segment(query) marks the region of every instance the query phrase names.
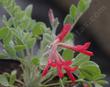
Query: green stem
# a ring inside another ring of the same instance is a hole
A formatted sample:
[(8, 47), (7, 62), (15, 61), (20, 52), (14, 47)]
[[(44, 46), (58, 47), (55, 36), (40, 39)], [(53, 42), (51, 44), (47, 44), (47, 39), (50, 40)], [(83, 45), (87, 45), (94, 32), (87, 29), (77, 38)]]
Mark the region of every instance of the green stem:
[(39, 87), (44, 87), (55, 86), (60, 85), (60, 83), (54, 83), (46, 85), (42, 85)]
[(24, 51), (25, 50), (21, 51), (21, 57), (24, 58)]
[(29, 60), (31, 56), (28, 48), (26, 48), (26, 53)]
[(4, 6), (5, 10), (8, 12), (12, 19), (13, 25), (16, 29), (17, 27), (15, 23), (14, 18), (14, 17), (6, 6)]
[[(60, 83), (58, 82), (56, 83), (55, 83), (44, 85), (39, 86), (41, 87), (45, 87), (56, 86), (61, 84), (61, 81)], [(77, 80), (75, 81), (76, 83), (79, 82), (84, 82), (84, 80), (82, 79)], [(73, 82), (70, 80), (69, 81), (65, 81), (66, 84)], [(61, 86), (64, 87), (64, 85)]]
[(62, 79), (60, 77), (60, 81), (61, 87), (65, 87), (64, 86)]
[(78, 21), (82, 15), (82, 13), (80, 13), (76, 18), (73, 24), (72, 25), (71, 30), (72, 30)]
[(21, 81), (16, 79), (16, 82), (22, 84), (20, 85), (24, 85), (25, 84)]
[(54, 74), (51, 78), (50, 76), (50, 79), (49, 79), (45, 82), (42, 84), (46, 84), (50, 81), (56, 76)]
[(31, 49), (31, 55), (30, 53), (31, 57), (33, 56), (34, 48), (33, 46)]
[[(39, 86), (41, 87), (47, 87), (60, 85), (60, 83), (58, 82), (56, 83), (55, 83), (44, 85)], [(64, 83), (71, 83), (73, 81), (67, 81)]]

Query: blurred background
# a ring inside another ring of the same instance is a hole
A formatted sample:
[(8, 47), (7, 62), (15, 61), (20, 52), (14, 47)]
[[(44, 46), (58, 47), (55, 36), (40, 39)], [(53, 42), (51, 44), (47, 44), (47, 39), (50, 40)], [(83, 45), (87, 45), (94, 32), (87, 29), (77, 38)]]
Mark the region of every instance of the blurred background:
[[(103, 73), (107, 74), (107, 78), (106, 79), (110, 82), (110, 4), (110, 0), (92, 0), (92, 3), (89, 9), (88, 10), (80, 19), (73, 30), (73, 31), (75, 34), (75, 44), (81, 44), (87, 41), (91, 41), (92, 42), (91, 49), (95, 54), (95, 56), (91, 59), (96, 62), (97, 62), (102, 70)], [(55, 16), (59, 18), (60, 23), (61, 23), (58, 29), (60, 29), (62, 25), (64, 18), (68, 13), (69, 11), (69, 9), (72, 3), (77, 4), (78, 0), (16, 0), (17, 4), (21, 6), (23, 10), (27, 5), (32, 4), (33, 4), (33, 9), (32, 18), (37, 20), (38, 21), (42, 21), (46, 23), (48, 27), (49, 25), (50, 27), (48, 16), (48, 12), (49, 8), (53, 9)], [(0, 26), (2, 26), (2, 23), (1, 18), (3, 14), (8, 14), (3, 10), (4, 9), (0, 7)], [(106, 86), (104, 87), (110, 87), (110, 84)]]

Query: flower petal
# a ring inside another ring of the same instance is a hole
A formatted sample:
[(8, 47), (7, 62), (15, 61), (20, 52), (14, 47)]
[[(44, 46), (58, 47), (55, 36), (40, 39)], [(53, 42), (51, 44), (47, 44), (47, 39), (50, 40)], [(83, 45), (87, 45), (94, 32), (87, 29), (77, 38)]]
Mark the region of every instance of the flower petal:
[(76, 66), (72, 68), (69, 66), (64, 66), (65, 71), (72, 72), (76, 71), (78, 68), (77, 66)]
[(69, 24), (66, 24), (64, 25), (62, 30), (60, 34), (55, 38), (58, 39), (59, 39), (61, 43), (62, 40), (63, 42), (64, 37), (70, 32), (71, 28), (71, 24), (67, 23)]
[(89, 56), (93, 56), (93, 52), (85, 50), (80, 50), (82, 51), (78, 51)]
[(67, 66), (72, 64), (72, 61), (70, 60), (66, 61), (65, 62), (64, 60), (63, 65), (67, 65)]
[(80, 52), (89, 56), (93, 56), (93, 52), (87, 50), (89, 47), (91, 43), (89, 42), (88, 42), (83, 45), (78, 45), (74, 46), (72, 50), (74, 50), (78, 52)]
[(73, 72), (77, 70), (78, 68), (78, 66), (76, 66), (70, 69), (72, 70), (69, 71)]
[(56, 63), (51, 63), (52, 68), (53, 67), (56, 67)]
[(63, 78), (64, 74), (62, 72), (62, 67), (61, 66), (57, 66), (58, 74), (59, 77), (62, 78)]
[(42, 76), (45, 76), (48, 72), (48, 68), (49, 70), (50, 66), (51, 65), (47, 64), (44, 69), (42, 73)]
[(91, 44), (90, 42), (86, 42), (83, 46), (85, 50), (88, 49)]
[(74, 82), (76, 79), (73, 75), (72, 73), (67, 71), (67, 74), (72, 81)]

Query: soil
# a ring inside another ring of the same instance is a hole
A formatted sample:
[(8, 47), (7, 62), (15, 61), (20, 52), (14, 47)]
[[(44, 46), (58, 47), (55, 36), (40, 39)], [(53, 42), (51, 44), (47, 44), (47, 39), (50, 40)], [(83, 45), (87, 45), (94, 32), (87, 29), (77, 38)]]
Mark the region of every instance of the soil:
[[(17, 72), (17, 79), (21, 79), (18, 77), (21, 77), (22, 71), (20, 66), (20, 62), (16, 60), (8, 59), (0, 59), (0, 74), (3, 74), (5, 72), (10, 73), (14, 70), (18, 71)], [(20, 84), (16, 83), (14, 84), (17, 84), (17, 87), (22, 87)], [(0, 87), (4, 87), (5, 86), (0, 86)]]
[(17, 70), (17, 73), (20, 74), (21, 73), (20, 62), (16, 60), (6, 59), (0, 59), (0, 74), (5, 73), (3, 72), (8, 72), (9, 73), (14, 70)]

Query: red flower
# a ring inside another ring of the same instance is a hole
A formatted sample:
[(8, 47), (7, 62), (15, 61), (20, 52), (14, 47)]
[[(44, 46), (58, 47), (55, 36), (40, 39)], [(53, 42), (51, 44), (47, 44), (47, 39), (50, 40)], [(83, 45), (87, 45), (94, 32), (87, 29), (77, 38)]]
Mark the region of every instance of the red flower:
[(63, 66), (63, 67), (67, 74), (70, 79), (74, 82), (76, 79), (73, 75), (72, 73), (76, 71), (78, 68), (77, 66), (73, 68), (71, 68), (71, 67), (66, 65), (65, 63)]
[(58, 39), (59, 39), (61, 43), (61, 41), (63, 41), (65, 36), (70, 32), (71, 28), (71, 24), (67, 23), (69, 24), (65, 24), (63, 27), (63, 29), (62, 29), (60, 34), (57, 34), (59, 35), (55, 38)]
[(93, 56), (93, 52), (87, 50), (89, 47), (91, 43), (89, 42), (88, 42), (83, 45), (77, 45), (73, 47), (73, 50), (80, 52), (89, 56)]
[(42, 76), (45, 76), (48, 72), (48, 70), (50, 66), (51, 65), (47, 64), (44, 69), (42, 73)]
[(43, 71), (42, 76), (45, 76), (47, 74), (50, 67), (57, 68), (58, 74), (59, 77), (62, 78), (63, 78), (64, 75), (62, 71), (64, 69), (69, 77), (72, 81), (75, 81), (76, 79), (73, 75), (72, 73), (76, 71), (78, 68), (78, 67), (71, 68), (70, 66), (72, 63), (72, 61), (64, 61), (63, 59), (61, 60), (58, 58), (55, 59), (53, 63), (53, 60), (50, 58), (49, 57), (48, 63), (45, 67)]
[[(83, 45), (79, 45), (73, 46), (62, 43), (59, 43), (64, 40), (65, 36), (70, 32), (71, 28), (71, 24), (65, 24), (63, 27), (63, 28), (60, 34), (59, 33), (55, 40), (51, 45), (51, 50), (49, 54), (48, 64), (46, 65), (42, 73), (42, 76), (45, 76), (48, 72), (48, 71), (52, 66), (52, 68), (56, 68), (58, 73), (58, 76), (61, 78), (63, 78), (64, 74), (62, 71), (64, 70), (67, 74), (69, 78), (73, 81), (77, 80), (76, 79), (73, 75), (73, 71), (74, 72), (79, 68), (76, 66), (72, 68), (71, 66), (72, 62), (73, 61), (65, 61), (62, 57), (57, 51), (57, 46), (59, 46), (69, 49), (79, 52), (80, 52), (87, 55), (92, 56), (93, 54), (93, 52), (86, 50), (89, 48), (90, 44), (90, 42), (88, 42)], [(52, 16), (51, 14), (50, 16)]]
[(80, 52), (89, 56), (93, 56), (93, 52), (87, 50), (89, 47), (91, 43), (89, 42), (88, 42), (83, 45), (79, 45), (73, 46), (62, 43), (59, 44), (59, 46), (61, 46), (65, 48), (70, 49), (75, 51)]

